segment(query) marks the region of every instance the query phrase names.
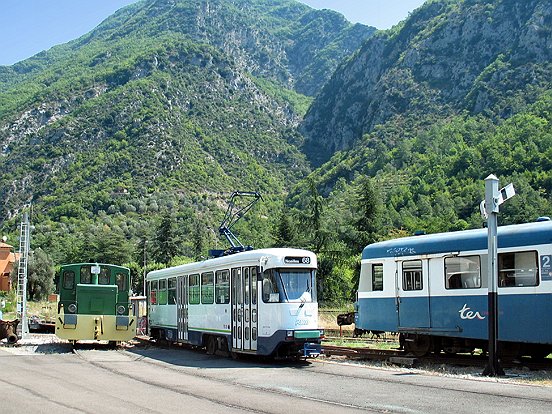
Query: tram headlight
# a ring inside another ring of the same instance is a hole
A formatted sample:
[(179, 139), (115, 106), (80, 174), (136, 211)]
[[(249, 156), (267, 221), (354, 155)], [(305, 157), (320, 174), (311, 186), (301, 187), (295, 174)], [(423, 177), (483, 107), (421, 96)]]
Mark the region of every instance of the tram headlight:
[(67, 309), (69, 313), (76, 313), (77, 309), (77, 305), (73, 303), (72, 303), (68, 305)]
[(320, 331), (319, 329), (320, 338), (324, 338), (325, 336), (324, 330), (322, 328)]
[(117, 312), (119, 315), (123, 315), (124, 314), (126, 309), (125, 310), (125, 306), (121, 305), (120, 304), (117, 308)]
[(289, 338), (293, 338), (294, 334), (294, 331), (293, 330), (290, 330), (286, 331), (286, 337)]

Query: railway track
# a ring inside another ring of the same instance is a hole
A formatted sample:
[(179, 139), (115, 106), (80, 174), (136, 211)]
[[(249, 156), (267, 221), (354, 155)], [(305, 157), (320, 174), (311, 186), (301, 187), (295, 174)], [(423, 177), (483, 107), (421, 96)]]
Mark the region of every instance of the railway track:
[[(404, 351), (396, 349), (389, 350), (358, 347), (353, 347), (329, 345), (323, 345), (324, 354), (328, 357), (335, 356), (343, 356), (352, 359), (363, 360), (386, 361), (400, 365), (406, 365), (410, 366), (431, 364), (436, 365), (443, 365), (473, 367), (479, 367), (483, 368), (487, 364), (488, 358), (484, 355), (457, 354), (457, 355), (434, 354), (418, 357), (410, 355)], [(552, 359), (546, 359), (542, 361), (535, 361), (528, 358), (513, 358), (501, 360), (501, 365), (505, 368), (525, 368), (534, 371), (541, 370), (552, 371)]]

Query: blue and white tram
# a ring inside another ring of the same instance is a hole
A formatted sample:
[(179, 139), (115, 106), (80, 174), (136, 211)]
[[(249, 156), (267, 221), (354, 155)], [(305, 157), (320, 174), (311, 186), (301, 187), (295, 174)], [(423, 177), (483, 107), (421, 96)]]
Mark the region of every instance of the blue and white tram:
[[(487, 229), (479, 229), (448, 233), (416, 236), (380, 242), (367, 246), (362, 252), (361, 271), (355, 313), (356, 333), (368, 331), (397, 332), (405, 350), (418, 355), (442, 350), (448, 353), (470, 352), (477, 348), (486, 349), (488, 338), (488, 278)], [(498, 229), (498, 329), (499, 351), (504, 355), (520, 356), (525, 354), (539, 359), (552, 352), (552, 221), (505, 226)]]
[(320, 354), (323, 331), (318, 328), (318, 308), (316, 288), (317, 259), (314, 253), (297, 249), (274, 248), (247, 251), (221, 257), (150, 272), (147, 276), (149, 303), (148, 315), (150, 336), (154, 338), (206, 347), (208, 353), (212, 354), (218, 351), (236, 356), (241, 353), (258, 355), (284, 357), (316, 356)]

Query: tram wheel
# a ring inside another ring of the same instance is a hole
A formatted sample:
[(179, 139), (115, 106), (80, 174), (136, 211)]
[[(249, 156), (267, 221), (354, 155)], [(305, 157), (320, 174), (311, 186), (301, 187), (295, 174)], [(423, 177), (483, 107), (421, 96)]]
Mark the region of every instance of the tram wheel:
[(206, 351), (208, 355), (212, 355), (215, 354), (217, 348), (216, 339), (214, 336), (208, 336), (206, 343)]

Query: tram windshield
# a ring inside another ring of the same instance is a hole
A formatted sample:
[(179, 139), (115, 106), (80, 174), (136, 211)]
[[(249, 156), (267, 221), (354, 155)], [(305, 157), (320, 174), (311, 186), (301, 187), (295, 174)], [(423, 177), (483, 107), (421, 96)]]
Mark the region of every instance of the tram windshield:
[(317, 298), (315, 278), (315, 271), (306, 269), (269, 269), (263, 272), (263, 301), (267, 303), (306, 302), (316, 302)]

